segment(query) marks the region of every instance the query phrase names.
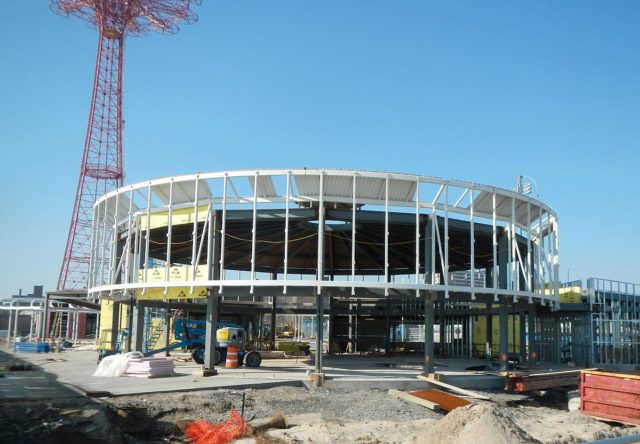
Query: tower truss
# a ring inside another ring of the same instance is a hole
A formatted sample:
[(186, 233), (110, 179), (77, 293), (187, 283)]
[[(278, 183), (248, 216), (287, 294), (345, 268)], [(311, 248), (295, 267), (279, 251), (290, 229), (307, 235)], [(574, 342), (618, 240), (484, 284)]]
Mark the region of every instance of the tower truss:
[(124, 46), (125, 38), (130, 35), (138, 36), (157, 31), (167, 34), (175, 34), (179, 29), (179, 23), (194, 23), (198, 18), (190, 8), (194, 4), (201, 4), (200, 0), (50, 0), (50, 8), (57, 14), (67, 16), (71, 15), (80, 18), (99, 32), (99, 40), (90, 111), (78, 184), (66, 246), (57, 286), (57, 290), (70, 289), (84, 289), (87, 283), (91, 245), (93, 205), (98, 197), (122, 185), (124, 175), (122, 133), (124, 124), (122, 107)]

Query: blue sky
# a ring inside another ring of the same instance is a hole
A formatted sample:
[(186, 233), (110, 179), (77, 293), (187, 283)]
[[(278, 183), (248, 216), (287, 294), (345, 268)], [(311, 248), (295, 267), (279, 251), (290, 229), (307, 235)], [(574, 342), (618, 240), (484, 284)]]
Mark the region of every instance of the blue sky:
[[(640, 1), (536, 1), (430, 2), (422, 0), (222, 1), (205, 0), (197, 9), (199, 23), (184, 26), (176, 36), (153, 35), (127, 39), (125, 58), (124, 135), (126, 183), (197, 171), (264, 168), (325, 167), (383, 170), (429, 175), (512, 188), (519, 173), (535, 177), (541, 199), (559, 213), (561, 279), (593, 276), (640, 283), (640, 191)], [(0, 177), (2, 218), (0, 233), (0, 298), (40, 283), (54, 290), (65, 245), (85, 137), (98, 34), (77, 19), (59, 17), (49, 11), (46, 1), (16, 1), (3, 4), (3, 25), (0, 29)]]

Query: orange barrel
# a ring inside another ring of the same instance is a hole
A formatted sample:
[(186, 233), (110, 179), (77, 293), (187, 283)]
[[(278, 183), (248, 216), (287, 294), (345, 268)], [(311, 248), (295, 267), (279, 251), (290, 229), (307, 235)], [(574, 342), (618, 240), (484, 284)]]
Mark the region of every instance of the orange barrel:
[(237, 368), (238, 366), (238, 350), (236, 345), (229, 344), (227, 348), (226, 361), (225, 367), (228, 368)]

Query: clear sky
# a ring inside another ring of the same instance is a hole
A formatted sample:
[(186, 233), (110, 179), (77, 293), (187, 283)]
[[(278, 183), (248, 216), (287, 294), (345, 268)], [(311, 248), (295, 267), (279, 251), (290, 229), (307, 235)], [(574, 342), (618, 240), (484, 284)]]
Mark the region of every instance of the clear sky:
[[(184, 26), (176, 36), (153, 35), (128, 39), (125, 52), (124, 141), (126, 183), (184, 173), (262, 168), (323, 167), (383, 170), (459, 179), (511, 189), (519, 173), (534, 177), (539, 187), (539, 197), (559, 215), (561, 279), (593, 276), (640, 283), (640, 11), (639, 1), (427, 1), (423, 0), (221, 1), (205, 0), (197, 9), (199, 23)], [(3, 2), (0, 38), (0, 298), (39, 283), (54, 291), (66, 241), (85, 138), (98, 34), (79, 20), (53, 15), (45, 0)]]

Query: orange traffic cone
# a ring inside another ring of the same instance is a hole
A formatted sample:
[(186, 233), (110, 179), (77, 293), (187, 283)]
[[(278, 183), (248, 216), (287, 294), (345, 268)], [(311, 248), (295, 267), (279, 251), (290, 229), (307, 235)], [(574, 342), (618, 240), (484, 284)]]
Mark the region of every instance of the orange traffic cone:
[(230, 344), (227, 348), (226, 362), (225, 367), (228, 368), (237, 368), (238, 366), (238, 350), (236, 345)]

